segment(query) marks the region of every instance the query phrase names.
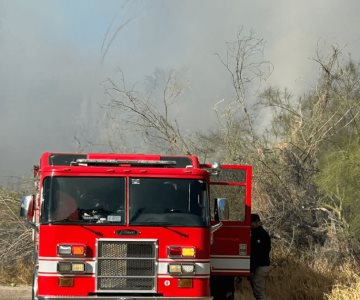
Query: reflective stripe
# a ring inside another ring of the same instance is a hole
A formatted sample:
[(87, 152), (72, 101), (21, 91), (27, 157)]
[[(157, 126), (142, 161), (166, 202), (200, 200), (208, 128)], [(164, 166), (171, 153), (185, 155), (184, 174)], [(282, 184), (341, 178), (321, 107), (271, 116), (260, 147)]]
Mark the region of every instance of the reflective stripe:
[(214, 270), (219, 270), (224, 271), (229, 270), (249, 270), (250, 268), (250, 258), (239, 258), (231, 257), (227, 258), (223, 257), (221, 258), (211, 258), (211, 269)]
[[(203, 263), (195, 262), (195, 272), (194, 276), (199, 275), (209, 275), (210, 273), (210, 263)], [(158, 274), (161, 275), (169, 275), (168, 271), (168, 267), (169, 263), (165, 262), (159, 262), (158, 265)], [(189, 261), (185, 262), (181, 261), (175, 261), (173, 263), (184, 264), (188, 264), (191, 262)]]
[[(56, 274), (58, 273), (57, 269), (57, 265), (59, 261), (65, 261), (63, 260), (39, 260), (39, 273), (43, 274), (44, 273), (51, 273)], [(90, 274), (94, 274), (95, 272), (95, 261), (85, 261), (83, 260), (81, 261), (85, 263), (85, 273)], [(66, 261), (75, 261), (71, 259), (69, 259)], [(78, 260), (77, 260), (74, 262), (78, 262)]]
[(84, 261), (93, 261), (97, 260), (95, 258), (83, 257), (74, 257), (70, 256), (64, 257), (47, 257), (41, 256), (40, 255), (39, 260), (52, 261), (60, 261), (64, 260), (69, 261), (69, 260), (74, 261), (79, 260)]
[[(39, 259), (39, 273), (43, 274), (45, 273), (56, 274), (58, 273), (57, 269), (57, 265), (59, 261), (64, 261), (63, 259), (55, 258), (51, 260), (45, 259)], [(210, 262), (204, 263), (197, 262), (193, 262), (195, 265), (195, 275), (210, 275)], [(178, 262), (173, 261), (171, 262), (158, 262), (158, 275), (168, 275), (168, 267), (169, 263), (180, 263), (187, 264), (192, 263), (189, 261), (184, 261)], [(89, 261), (82, 260), (85, 264), (85, 268), (86, 274), (94, 274), (95, 270), (96, 262), (93, 260)], [(79, 260), (68, 259), (65, 261), (73, 261), (78, 262)]]

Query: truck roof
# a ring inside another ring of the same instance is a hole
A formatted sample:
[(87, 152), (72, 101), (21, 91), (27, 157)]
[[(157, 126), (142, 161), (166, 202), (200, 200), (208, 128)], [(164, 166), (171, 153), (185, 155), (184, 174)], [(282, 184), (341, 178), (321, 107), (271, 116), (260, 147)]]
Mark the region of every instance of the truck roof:
[(77, 165), (81, 163), (90, 165), (91, 163), (99, 165), (133, 165), (133, 166), (140, 165), (147, 165), (163, 167), (164, 166), (179, 168), (184, 168), (189, 167), (198, 168), (199, 166), (198, 158), (195, 156), (173, 156), (154, 154), (126, 154), (104, 153), (58, 153), (46, 152), (42, 154), (40, 162), (41, 167), (48, 166), (64, 166)]
[(47, 152), (42, 154), (40, 161), (40, 170), (44, 172), (51, 171), (59, 172), (58, 174), (65, 172), (69, 177), (69, 174), (82, 173), (92, 174), (97, 173), (126, 173), (128, 169), (134, 174), (138, 174), (143, 173), (145, 176), (144, 170), (152, 174), (176, 176), (176, 174), (199, 175), (207, 171), (200, 167), (197, 156), (174, 156), (155, 154), (127, 154), (105, 153), (69, 153)]

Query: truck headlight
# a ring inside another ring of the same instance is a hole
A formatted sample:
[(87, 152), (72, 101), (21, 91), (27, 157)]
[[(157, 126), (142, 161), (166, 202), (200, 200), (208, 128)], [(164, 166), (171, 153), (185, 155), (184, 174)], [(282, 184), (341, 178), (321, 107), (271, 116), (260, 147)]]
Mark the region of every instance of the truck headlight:
[(57, 264), (57, 268), (58, 272), (63, 273), (70, 273), (72, 270), (72, 266), (71, 262), (60, 262)]
[(85, 270), (85, 264), (83, 263), (72, 263), (72, 272), (84, 272)]
[(85, 263), (71, 262), (58, 262), (57, 267), (58, 272), (61, 273), (81, 273), (85, 272)]
[(169, 264), (168, 267), (168, 272), (171, 274), (181, 274), (182, 270), (182, 268), (181, 264)]
[(168, 270), (169, 274), (178, 275), (185, 275), (194, 274), (195, 272), (195, 265), (193, 264), (169, 264), (168, 266)]
[(195, 271), (195, 265), (193, 264), (183, 264), (181, 265), (182, 269), (182, 273), (185, 274), (193, 274)]

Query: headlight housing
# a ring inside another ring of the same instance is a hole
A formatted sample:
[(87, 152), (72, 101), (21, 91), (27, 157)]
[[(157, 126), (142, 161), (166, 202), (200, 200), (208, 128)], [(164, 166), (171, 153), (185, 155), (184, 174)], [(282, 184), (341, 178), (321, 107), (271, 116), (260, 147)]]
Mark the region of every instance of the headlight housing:
[(58, 272), (61, 273), (84, 273), (85, 271), (85, 263), (77, 262), (58, 262), (57, 267)]
[(194, 274), (195, 272), (195, 265), (193, 264), (177, 264), (173, 263), (168, 265), (168, 273), (172, 275), (187, 275)]
[(86, 252), (87, 248), (85, 245), (67, 244), (59, 244), (57, 247), (57, 252), (59, 256), (86, 256)]

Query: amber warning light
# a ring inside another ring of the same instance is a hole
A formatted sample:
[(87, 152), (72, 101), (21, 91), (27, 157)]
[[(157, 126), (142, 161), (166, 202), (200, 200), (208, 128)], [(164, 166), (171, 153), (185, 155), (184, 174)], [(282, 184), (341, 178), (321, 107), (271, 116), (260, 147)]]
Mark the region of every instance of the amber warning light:
[(195, 257), (196, 252), (194, 247), (184, 247), (176, 246), (172, 246), (168, 248), (168, 257), (172, 258), (176, 257), (178, 258), (185, 257), (183, 258), (191, 257)]
[(69, 245), (58, 245), (57, 250), (58, 255), (63, 256), (85, 256), (86, 254), (86, 246), (84, 245), (71, 245), (67, 244)]

